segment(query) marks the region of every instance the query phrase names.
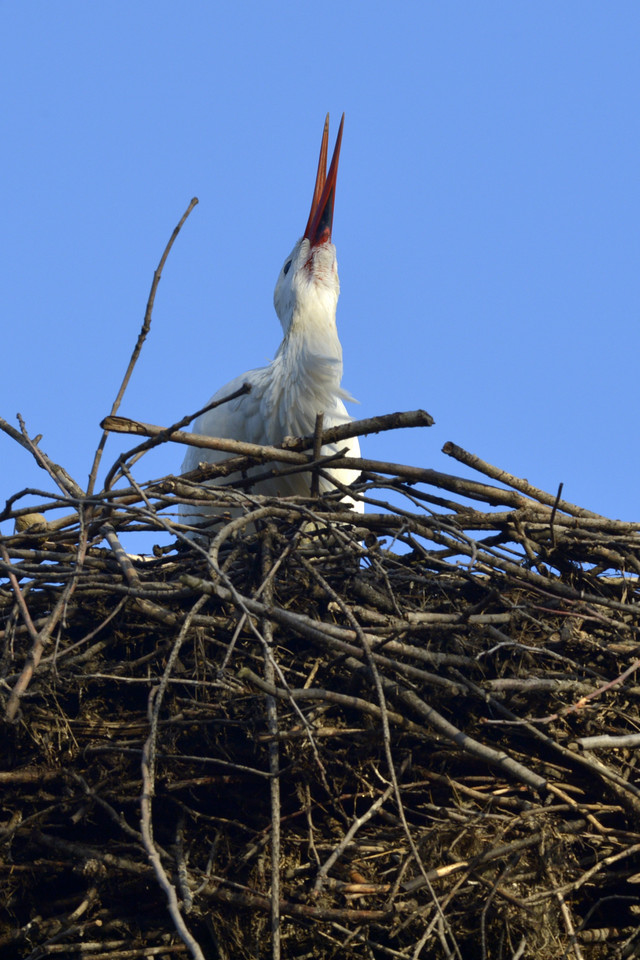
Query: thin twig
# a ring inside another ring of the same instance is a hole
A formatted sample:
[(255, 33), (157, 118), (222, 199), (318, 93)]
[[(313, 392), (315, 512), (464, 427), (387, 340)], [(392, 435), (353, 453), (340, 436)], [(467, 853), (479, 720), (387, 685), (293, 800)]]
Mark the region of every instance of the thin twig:
[[(279, 729), (277, 702), (275, 697), (269, 694), (265, 698), (267, 721), (267, 727), (270, 739), (268, 748), (269, 754), (271, 821), (271, 927), (272, 943), (271, 948), (272, 960), (280, 960), (281, 952), (281, 929), (280, 906), (281, 889), (280, 876), (281, 844), (280, 836), (281, 816), (280, 791), (280, 764), (278, 739)], [(266, 644), (264, 655), (264, 675), (267, 684), (275, 685), (275, 672), (273, 654), (273, 627), (269, 618), (263, 618), (261, 628)], [(262, 572), (266, 604), (271, 604), (273, 597), (273, 580), (269, 575), (272, 567), (271, 544), (271, 537), (268, 529), (262, 544)]]
[[(322, 435), (324, 414), (319, 412), (316, 416), (313, 449), (313, 457), (314, 461), (319, 461), (321, 457), (322, 445)], [(311, 497), (318, 497), (319, 493), (319, 481), (320, 477), (319, 470), (317, 469), (312, 472), (311, 480), (310, 493)]]
[[(194, 196), (172, 234), (165, 248), (154, 274), (148, 299), (142, 326), (135, 346), (122, 382), (111, 409), (111, 416), (115, 415), (118, 410), (151, 325), (153, 307), (157, 290), (164, 266), (174, 242), (178, 235), (184, 223), (199, 201)], [(104, 430), (96, 451), (88, 482), (87, 492), (90, 496), (94, 489), (98, 470), (108, 435), (108, 431)]]
[(529, 483), (529, 482), (492, 465), (451, 442), (446, 442), (442, 448), (443, 452), (470, 467), (521, 492), (532, 499), (575, 516), (603, 519), (600, 515), (584, 509), (566, 501), (560, 500), (559, 496), (551, 495)]
[(38, 465), (48, 473), (66, 496), (81, 498), (84, 496), (84, 492), (63, 467), (53, 462), (28, 435), (23, 419), (19, 414), (18, 419), (21, 426), (21, 433), (11, 426), (7, 421), (0, 417), (0, 428), (25, 449), (32, 454)]
[(189, 631), (192, 619), (207, 599), (203, 595), (195, 603), (185, 619), (181, 630), (172, 649), (160, 686), (154, 687), (150, 693), (148, 707), (150, 730), (142, 752), (142, 792), (140, 797), (141, 813), (141, 830), (144, 846), (159, 883), (167, 898), (169, 912), (179, 935), (187, 947), (194, 960), (206, 960), (201, 948), (186, 926), (181, 914), (176, 891), (163, 866), (153, 835), (152, 802), (155, 791), (156, 740), (159, 715), (167, 683), (176, 661), (183, 642)]
[(560, 482), (551, 513), (549, 523), (552, 547), (555, 548), (556, 544), (556, 538), (554, 524), (556, 514), (561, 497), (564, 483)]

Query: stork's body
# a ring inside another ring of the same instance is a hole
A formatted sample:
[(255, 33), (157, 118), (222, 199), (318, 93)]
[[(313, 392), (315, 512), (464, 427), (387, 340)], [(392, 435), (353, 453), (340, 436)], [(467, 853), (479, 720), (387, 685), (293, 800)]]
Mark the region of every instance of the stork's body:
[[(296, 244), (280, 271), (274, 294), (274, 305), (285, 335), (273, 361), (267, 366), (246, 372), (217, 391), (212, 400), (227, 397), (246, 383), (251, 384), (251, 392), (200, 415), (193, 427), (195, 433), (276, 446), (286, 437), (313, 434), (317, 415), (322, 412), (324, 428), (346, 423), (350, 420), (343, 401), (353, 399), (341, 386), (343, 368), (341, 347), (336, 326), (336, 311), (339, 289), (335, 246), (330, 242), (337, 170), (343, 126), (341, 122), (330, 170), (326, 173), (328, 130), (328, 116), (324, 130), (312, 207), (304, 235)], [(309, 495), (309, 474), (297, 473), (288, 476), (267, 478), (254, 486), (254, 492), (267, 495)], [(193, 470), (202, 462), (216, 462), (229, 457), (228, 453), (189, 447), (182, 468), (183, 472)], [(333, 476), (348, 485), (357, 477), (357, 471), (333, 470)], [(340, 443), (339, 448), (356, 457), (360, 454), (357, 438)], [(323, 446), (323, 455), (335, 452), (338, 446)], [(321, 480), (320, 491), (332, 489), (330, 482)], [(191, 508), (187, 513), (212, 513), (216, 511)], [(249, 472), (264, 474), (269, 468), (262, 466)], [(361, 511), (363, 505), (357, 501), (355, 509)]]

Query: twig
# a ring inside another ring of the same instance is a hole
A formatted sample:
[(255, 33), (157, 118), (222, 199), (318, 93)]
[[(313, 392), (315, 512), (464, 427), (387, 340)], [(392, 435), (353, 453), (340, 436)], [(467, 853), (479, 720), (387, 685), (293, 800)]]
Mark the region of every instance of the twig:
[(179, 430), (170, 432), (165, 428), (132, 420), (124, 417), (110, 415), (102, 421), (103, 428), (108, 432), (134, 434), (156, 439), (160, 437), (170, 442), (207, 449), (216, 450), (245, 457), (249, 457), (258, 462), (267, 462), (273, 460), (279, 460), (285, 463), (307, 466), (313, 461), (313, 457), (278, 446), (256, 444), (227, 438), (216, 438)]
[(561, 912), (569, 938), (576, 960), (584, 960), (584, 955), (577, 940), (575, 929), (570, 912), (561, 891), (556, 891), (556, 898), (559, 903)]
[[(271, 820), (271, 929), (272, 941), (271, 950), (272, 960), (280, 960), (281, 952), (281, 927), (280, 908), (281, 886), (280, 879), (281, 839), (280, 834), (281, 816), (280, 793), (280, 766), (278, 736), (279, 730), (277, 702), (275, 697), (269, 694), (265, 698), (267, 721), (267, 727), (270, 738), (268, 749), (269, 753)], [(261, 628), (266, 644), (264, 652), (264, 667), (265, 681), (270, 685), (275, 685), (275, 672), (273, 654), (273, 627), (269, 618), (263, 618)], [(262, 572), (266, 604), (270, 605), (273, 597), (273, 581), (270, 575), (272, 564), (270, 531), (268, 529), (262, 545)]]
[(53, 462), (28, 435), (23, 419), (18, 415), (22, 433), (18, 431), (0, 416), (0, 428), (25, 449), (32, 454), (38, 465), (48, 473), (66, 496), (80, 498), (84, 497), (84, 492), (63, 467)]
[(146, 851), (159, 883), (166, 894), (169, 912), (179, 935), (187, 947), (194, 960), (206, 960), (201, 948), (188, 929), (181, 915), (176, 891), (165, 871), (153, 837), (152, 814), (152, 801), (155, 791), (156, 738), (159, 713), (168, 680), (178, 656), (181, 646), (189, 631), (192, 619), (207, 599), (203, 596), (198, 599), (185, 619), (183, 626), (173, 647), (160, 686), (150, 691), (148, 708), (150, 725), (150, 732), (143, 749), (141, 766), (143, 787), (140, 799), (141, 811), (141, 831)]
[(617, 735), (608, 735), (604, 734), (587, 737), (577, 738), (577, 742), (583, 750), (634, 748), (640, 746), (640, 734)]
[(313, 896), (319, 896), (328, 877), (329, 871), (346, 849), (360, 828), (371, 820), (392, 794), (394, 790), (394, 784), (390, 783), (380, 796), (375, 799), (363, 814), (353, 820), (349, 828), (332, 852), (319, 869), (316, 878), (313, 889)]
[[(603, 519), (600, 515), (584, 509), (566, 501), (560, 500), (559, 496), (553, 496), (532, 485), (527, 481), (511, 474), (484, 461), (455, 444), (449, 441), (442, 448), (443, 452), (470, 467), (519, 491), (529, 497), (551, 507), (555, 510), (559, 509), (575, 516)], [(559, 494), (562, 488), (561, 484)]]
[[(283, 699), (318, 701), (337, 705), (369, 715), (379, 720), (381, 716), (381, 711), (379, 706), (360, 697), (342, 694), (330, 689), (311, 687), (285, 689), (265, 682), (248, 667), (242, 667), (238, 673), (238, 679), (249, 681), (269, 695)], [(408, 719), (401, 714), (387, 710), (388, 717), (396, 725), (417, 735), (424, 729), (419, 725)]]
[(559, 485), (555, 501), (553, 505), (549, 522), (550, 531), (552, 547), (556, 547), (556, 540), (554, 524), (556, 514), (562, 493), (563, 487), (562, 481)]
[[(322, 445), (322, 432), (324, 416), (323, 413), (318, 413), (316, 417), (315, 426), (313, 448), (313, 457), (314, 461), (319, 461), (321, 457)], [(315, 469), (312, 473), (311, 479), (310, 494), (313, 497), (318, 497), (319, 493), (319, 481), (320, 477), (319, 470)]]
[[(150, 328), (155, 297), (164, 266), (174, 242), (178, 235), (184, 223), (199, 201), (194, 196), (172, 234), (165, 248), (154, 274), (148, 299), (143, 322), (139, 335), (121, 385), (111, 409), (111, 415), (115, 415), (119, 407)], [(108, 434), (104, 429), (102, 436), (98, 445), (91, 470), (87, 490), (89, 495), (94, 491), (97, 473)]]
[[(433, 421), (429, 414), (421, 410), (401, 412), (353, 421), (324, 430), (322, 434), (322, 445), (334, 444), (355, 437), (397, 429), (431, 426)], [(113, 414), (103, 420), (104, 429), (114, 432), (147, 435), (154, 438), (168, 433), (179, 432), (180, 428), (177, 424), (169, 428), (165, 428), (122, 417), (118, 417)], [(305, 437), (288, 437), (283, 441), (282, 448), (295, 453), (313, 448), (315, 434)], [(213, 406), (208, 405), (196, 413), (180, 421), (179, 425), (185, 425)], [(174, 442), (189, 442), (196, 446), (200, 445), (198, 435), (191, 435), (198, 439), (190, 441), (169, 437)], [(228, 397), (216, 402), (214, 405), (226, 402), (233, 397)], [(241, 391), (246, 393), (250, 386), (244, 383)]]
[(41, 641), (40, 636), (34, 625), (16, 576), (11, 568), (11, 563), (9, 555), (4, 544), (0, 542), (0, 554), (6, 565), (5, 569), (11, 585), (19, 609), (24, 622), (34, 643), (34, 647), (32, 650), (32, 658), (35, 658), (34, 650), (41, 646)]

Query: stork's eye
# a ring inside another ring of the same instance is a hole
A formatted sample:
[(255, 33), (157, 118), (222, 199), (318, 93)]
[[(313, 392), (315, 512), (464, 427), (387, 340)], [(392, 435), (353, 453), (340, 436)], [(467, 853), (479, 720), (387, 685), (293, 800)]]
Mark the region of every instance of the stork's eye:
[(286, 275), (291, 267), (292, 261), (290, 258), (285, 264), (283, 268), (283, 274)]

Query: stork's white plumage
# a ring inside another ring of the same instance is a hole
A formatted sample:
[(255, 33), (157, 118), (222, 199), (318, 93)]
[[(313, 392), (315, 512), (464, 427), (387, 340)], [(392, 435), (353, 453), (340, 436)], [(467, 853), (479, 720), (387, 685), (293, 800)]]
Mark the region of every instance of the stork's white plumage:
[[(313, 434), (317, 415), (322, 412), (325, 429), (350, 421), (343, 400), (354, 400), (341, 386), (343, 367), (341, 346), (336, 327), (336, 311), (339, 289), (335, 246), (331, 241), (335, 189), (344, 118), (341, 122), (330, 167), (327, 174), (328, 134), (328, 114), (325, 123), (311, 211), (304, 234), (285, 261), (275, 286), (274, 305), (285, 335), (274, 359), (268, 366), (246, 372), (217, 391), (211, 401), (230, 395), (245, 383), (251, 383), (251, 392), (202, 414), (196, 421), (192, 430), (198, 434), (270, 445), (280, 444), (285, 437)], [(309, 474), (298, 473), (265, 479), (254, 485), (253, 492), (271, 496), (308, 495), (310, 491)], [(183, 473), (192, 470), (202, 462), (216, 462), (229, 457), (228, 453), (189, 447), (182, 468)], [(356, 438), (321, 448), (324, 455), (347, 448), (349, 455), (358, 457), (361, 452)], [(349, 484), (357, 477), (357, 471), (333, 470), (333, 475), (342, 483)], [(185, 508), (186, 520), (198, 522), (195, 514), (213, 514), (217, 510)], [(326, 480), (320, 480), (320, 492), (335, 488)], [(356, 500), (353, 508), (361, 513), (364, 505)], [(249, 472), (264, 474), (268, 468), (264, 466)]]

